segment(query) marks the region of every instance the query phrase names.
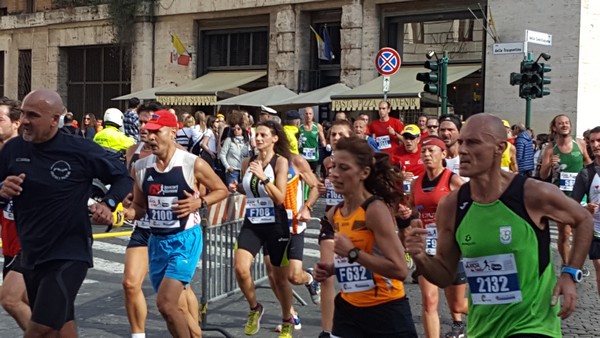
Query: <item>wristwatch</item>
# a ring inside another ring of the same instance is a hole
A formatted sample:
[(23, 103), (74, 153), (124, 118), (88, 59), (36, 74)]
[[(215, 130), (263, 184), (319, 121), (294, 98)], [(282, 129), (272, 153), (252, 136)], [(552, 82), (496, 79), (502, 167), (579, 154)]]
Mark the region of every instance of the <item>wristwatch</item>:
[(349, 263), (353, 263), (358, 259), (360, 250), (359, 248), (354, 248), (348, 251), (348, 261)]
[(204, 198), (200, 197), (201, 201), (201, 209), (207, 209), (208, 206), (206, 200)]
[(105, 198), (101, 200), (107, 205), (112, 212), (113, 212), (116, 210), (117, 204), (115, 200), (109, 197), (105, 197)]
[(269, 177), (267, 177), (267, 178), (261, 181), (264, 186), (268, 185), (270, 182), (271, 182)]
[(566, 266), (562, 266), (561, 273), (565, 273), (569, 274), (575, 283), (580, 283), (583, 279), (583, 275), (582, 270), (579, 269)]

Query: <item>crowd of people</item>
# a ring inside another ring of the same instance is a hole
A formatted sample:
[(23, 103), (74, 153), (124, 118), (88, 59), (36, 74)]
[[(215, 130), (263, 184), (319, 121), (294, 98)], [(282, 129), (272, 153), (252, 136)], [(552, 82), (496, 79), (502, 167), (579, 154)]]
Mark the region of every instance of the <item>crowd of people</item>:
[[(91, 264), (91, 223), (111, 224), (117, 203), (123, 203), (125, 218), (133, 220), (135, 226), (126, 250), (123, 283), (125, 306), (133, 338), (144, 338), (147, 304), (141, 287), (147, 273), (157, 296), (157, 307), (173, 337), (201, 337), (197, 300), (189, 285), (202, 252), (201, 209), (219, 202), (233, 192), (246, 195), (245, 216), (234, 251), (234, 274), (249, 307), (245, 335), (257, 335), (265, 309), (258, 299), (249, 267), (262, 248), (271, 286), (281, 308), (280, 338), (289, 338), (302, 324), (292, 304), (292, 285), (305, 285), (313, 302), (321, 307), (321, 337), (418, 337), (404, 285), (410, 258), (417, 266), (412, 276), (421, 291), (423, 328), (427, 337), (440, 337), (439, 288), (443, 289), (454, 324), (444, 337), (560, 337), (560, 321), (573, 313), (586, 254), (593, 260), (600, 294), (600, 126), (590, 130), (581, 141), (573, 137), (569, 117), (561, 114), (550, 121), (549, 133), (535, 136), (531, 130), (489, 114), (476, 114), (463, 122), (457, 115), (418, 116), (416, 124), (406, 124), (391, 115), (389, 102), (379, 102), (377, 120), (362, 112), (353, 119), (341, 111), (327, 127), (319, 124), (311, 107), (280, 113), (269, 107), (261, 107), (257, 124), (247, 111), (236, 110), (214, 116), (199, 111), (192, 115), (132, 98), (125, 113), (113, 107), (104, 112), (101, 131), (93, 114), (85, 114), (79, 129), (56, 92), (36, 89), (20, 103), (4, 98), (0, 100), (0, 198), (4, 267), (0, 303), (25, 332), (25, 337), (76, 336), (74, 300)], [(326, 213), (321, 219), (319, 239), (320, 257), (315, 267), (303, 266), (304, 232), (319, 196), (325, 197)], [(550, 246), (549, 219), (557, 223), (562, 267), (557, 279)], [(93, 178), (111, 184), (102, 201), (88, 207), (87, 200)]]

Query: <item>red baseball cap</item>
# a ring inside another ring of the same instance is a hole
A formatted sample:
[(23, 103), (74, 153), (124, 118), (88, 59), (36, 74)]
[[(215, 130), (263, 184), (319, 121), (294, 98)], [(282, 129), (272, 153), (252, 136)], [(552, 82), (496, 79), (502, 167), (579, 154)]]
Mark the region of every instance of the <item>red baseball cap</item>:
[(158, 130), (163, 127), (169, 127), (178, 128), (177, 119), (175, 115), (166, 110), (160, 110), (153, 113), (149, 122), (145, 125), (145, 129), (153, 131)]

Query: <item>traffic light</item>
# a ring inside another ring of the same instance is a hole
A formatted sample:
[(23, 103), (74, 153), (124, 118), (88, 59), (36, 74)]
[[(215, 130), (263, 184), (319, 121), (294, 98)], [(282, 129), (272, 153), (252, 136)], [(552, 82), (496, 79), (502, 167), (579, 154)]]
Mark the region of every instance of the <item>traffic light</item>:
[(441, 68), (438, 62), (430, 60), (425, 62), (424, 67), (430, 70), (430, 72), (419, 73), (416, 75), (416, 79), (424, 83), (424, 91), (435, 95), (439, 95), (441, 93), (441, 89), (439, 81), (441, 79), (440, 72)]
[(551, 66), (547, 64), (543, 63), (538, 63), (536, 62), (533, 67), (533, 71), (535, 76), (539, 79), (539, 91), (535, 97), (541, 98), (546, 95), (550, 95), (550, 89), (546, 85), (551, 84), (551, 78), (544, 74), (551, 71)]

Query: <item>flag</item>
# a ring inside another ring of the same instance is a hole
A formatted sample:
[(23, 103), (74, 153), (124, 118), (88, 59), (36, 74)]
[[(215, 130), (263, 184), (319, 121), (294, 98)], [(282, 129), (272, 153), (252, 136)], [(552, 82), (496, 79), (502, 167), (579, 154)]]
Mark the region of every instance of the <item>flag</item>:
[(172, 43), (173, 49), (171, 53), (171, 58), (170, 62), (185, 66), (189, 65), (189, 61), (191, 60), (191, 55), (186, 49), (184, 45), (176, 34), (172, 32), (171, 38), (172, 36)]
[(323, 39), (311, 25), (310, 28), (313, 32), (314, 33), (316, 38), (318, 55), (318, 59), (330, 61), (329, 55), (326, 52), (326, 45), (324, 40)]
[(325, 24), (322, 31), (323, 35), (325, 56), (328, 57), (328, 61), (334, 60), (335, 56), (332, 50), (331, 41), (328, 32), (327, 26)]

